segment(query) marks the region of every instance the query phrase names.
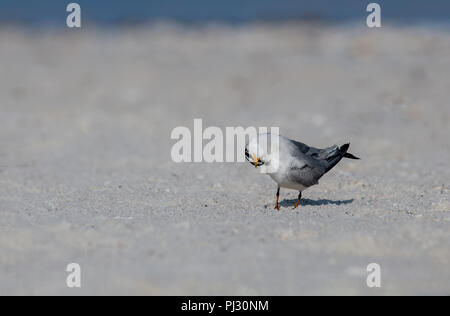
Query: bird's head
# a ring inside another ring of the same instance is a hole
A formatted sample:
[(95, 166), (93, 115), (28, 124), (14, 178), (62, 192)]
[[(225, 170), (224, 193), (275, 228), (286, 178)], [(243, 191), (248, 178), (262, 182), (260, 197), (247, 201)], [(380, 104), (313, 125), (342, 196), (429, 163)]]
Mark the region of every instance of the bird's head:
[(268, 139), (267, 134), (261, 134), (251, 138), (250, 139), (245, 148), (245, 154), (246, 160), (250, 162), (256, 168), (260, 166), (266, 165), (270, 163), (270, 156), (267, 149), (268, 147)]

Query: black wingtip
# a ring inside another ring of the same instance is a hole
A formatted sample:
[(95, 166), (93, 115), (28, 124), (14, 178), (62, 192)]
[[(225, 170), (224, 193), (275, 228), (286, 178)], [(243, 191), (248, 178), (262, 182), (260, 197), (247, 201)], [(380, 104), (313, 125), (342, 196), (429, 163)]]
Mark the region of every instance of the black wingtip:
[(349, 149), (350, 143), (347, 143), (343, 145), (338, 149), (341, 151), (345, 152)]
[(348, 144), (345, 144), (340, 147), (340, 151), (345, 152), (343, 156), (343, 157), (351, 159), (359, 160), (360, 158), (355, 156), (352, 154), (347, 152), (348, 148), (349, 150), (350, 143), (346, 143)]

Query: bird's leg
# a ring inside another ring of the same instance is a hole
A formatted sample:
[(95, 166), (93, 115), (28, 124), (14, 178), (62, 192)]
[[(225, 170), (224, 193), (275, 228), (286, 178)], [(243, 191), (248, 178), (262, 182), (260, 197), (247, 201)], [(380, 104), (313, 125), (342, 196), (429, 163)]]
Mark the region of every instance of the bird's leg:
[(277, 190), (276, 197), (276, 204), (274, 208), (275, 209), (280, 210), (279, 203), (278, 205), (280, 191), (280, 187), (279, 185)]
[(292, 208), (295, 209), (298, 207), (298, 206), (302, 196), (302, 194), (300, 190), (299, 193), (298, 198), (294, 207)]

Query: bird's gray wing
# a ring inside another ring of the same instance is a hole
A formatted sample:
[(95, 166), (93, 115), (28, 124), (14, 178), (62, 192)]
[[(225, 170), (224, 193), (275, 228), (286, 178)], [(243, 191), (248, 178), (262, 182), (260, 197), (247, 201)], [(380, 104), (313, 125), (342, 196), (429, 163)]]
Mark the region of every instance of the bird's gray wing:
[(326, 169), (320, 162), (320, 161), (313, 158), (300, 152), (298, 152), (294, 157), (292, 161), (288, 170), (287, 177), (292, 181), (300, 184), (307, 187), (317, 184), (319, 179), (324, 175)]
[(315, 167), (309, 164), (305, 164), (301, 166), (294, 164), (290, 166), (287, 175), (288, 179), (294, 183), (298, 183), (305, 187), (309, 187), (313, 185), (318, 184), (318, 181), (324, 173), (323, 169)]
[(291, 140), (291, 142), (296, 149), (307, 156), (309, 156), (320, 161), (328, 159), (329, 157), (334, 155), (338, 149), (338, 145), (334, 145), (324, 149), (320, 149), (313, 147), (307, 145), (303, 143), (297, 141)]
[(303, 143), (291, 140), (292, 144), (292, 155), (296, 158), (292, 160), (288, 173), (288, 178), (292, 181), (299, 183), (306, 187), (308, 187), (317, 184), (319, 179), (326, 173), (329, 163), (327, 159), (337, 150), (337, 146), (332, 146), (325, 149), (320, 149), (313, 147), (311, 147)]

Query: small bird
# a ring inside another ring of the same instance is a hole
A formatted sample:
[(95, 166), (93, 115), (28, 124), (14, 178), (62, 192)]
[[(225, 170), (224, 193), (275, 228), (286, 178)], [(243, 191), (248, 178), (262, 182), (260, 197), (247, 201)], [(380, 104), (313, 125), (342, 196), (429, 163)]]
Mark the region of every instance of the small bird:
[(336, 145), (323, 149), (314, 148), (300, 142), (288, 139), (280, 135), (265, 133), (252, 137), (246, 145), (245, 150), (245, 158), (256, 168), (260, 167), (262, 173), (267, 173), (278, 184), (275, 209), (280, 210), (278, 201), (281, 187), (298, 190), (299, 194), (294, 209), (298, 207), (303, 191), (309, 187), (318, 184), (318, 180), (326, 173), (334, 167), (342, 158), (361, 159), (347, 152), (349, 148), (349, 143), (343, 145), (339, 147)]

